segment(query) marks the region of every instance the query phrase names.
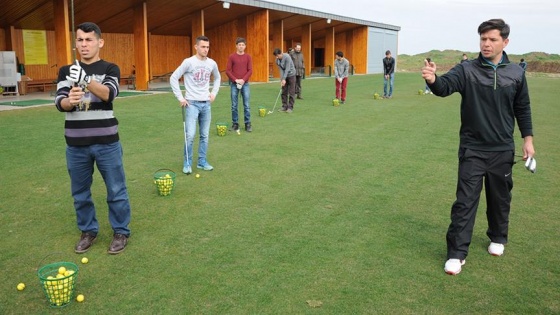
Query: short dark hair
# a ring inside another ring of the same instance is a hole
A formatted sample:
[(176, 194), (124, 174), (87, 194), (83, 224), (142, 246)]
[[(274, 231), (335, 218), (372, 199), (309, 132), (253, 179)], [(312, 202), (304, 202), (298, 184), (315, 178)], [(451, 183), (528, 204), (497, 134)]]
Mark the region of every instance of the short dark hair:
[(275, 48), (273, 52), (273, 56), (274, 54), (275, 56), (282, 53), (282, 50), (279, 48)]
[(334, 54), (340, 57), (343, 57), (343, 52), (342, 51), (338, 51)]
[(201, 41), (205, 41), (210, 42), (209, 38), (206, 36), (200, 35), (202, 36), (198, 36), (196, 39), (196, 44), (197, 44)]
[(510, 33), (510, 29), (509, 25), (505, 23), (506, 22), (502, 19), (491, 19), (480, 24), (478, 28), (478, 34), (481, 35), (489, 31), (494, 30), (498, 30), (500, 31), (500, 35), (503, 39), (507, 39), (508, 38)]
[(97, 38), (101, 38), (101, 31), (98, 25), (92, 22), (84, 22), (77, 26), (76, 30), (81, 30), (86, 33), (94, 32), (95, 33)]
[(388, 49), (385, 53), (385, 55), (387, 55), (391, 54), (391, 51), (389, 50)]
[(246, 41), (245, 38), (239, 37), (236, 39), (236, 45), (240, 43), (245, 43), (246, 45)]
[(519, 61), (524, 62), (524, 58), (520, 58), (522, 59)]

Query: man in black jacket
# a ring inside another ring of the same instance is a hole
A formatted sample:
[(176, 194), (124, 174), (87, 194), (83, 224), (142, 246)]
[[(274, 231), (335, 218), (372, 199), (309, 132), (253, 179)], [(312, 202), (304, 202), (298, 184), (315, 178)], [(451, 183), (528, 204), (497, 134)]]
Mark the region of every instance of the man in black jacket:
[(532, 121), (528, 87), (523, 69), (516, 64), (510, 62), (504, 49), (509, 42), (510, 26), (500, 19), (493, 19), (480, 24), (478, 31), (480, 38), (480, 51), (478, 59), (458, 64), (444, 75), (437, 76), (435, 63), (425, 61), (422, 76), (434, 94), (443, 97), (459, 92), (462, 97), (458, 176), (456, 199), (451, 210), (451, 223), (447, 232), (447, 259), (444, 270), (448, 274), (454, 275), (459, 273), (467, 255), (472, 236), (480, 194), (484, 183), (487, 204), (488, 236), (491, 241), (487, 251), (494, 256), (501, 256), (508, 239), (508, 229), (510, 208), (515, 145), (513, 133), (516, 120), (524, 142), (522, 148), (523, 160), (532, 159), (534, 155)]
[(387, 57), (383, 58), (384, 80), (384, 91), (383, 98), (392, 98), (393, 88), (394, 83), (395, 63), (395, 59), (391, 55), (391, 53), (388, 49), (385, 54)]

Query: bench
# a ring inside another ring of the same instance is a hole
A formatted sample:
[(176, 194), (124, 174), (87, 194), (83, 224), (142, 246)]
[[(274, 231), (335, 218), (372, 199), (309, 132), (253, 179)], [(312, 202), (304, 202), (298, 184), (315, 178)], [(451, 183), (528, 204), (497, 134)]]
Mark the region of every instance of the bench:
[(136, 90), (136, 78), (134, 74), (133, 74), (126, 77), (121, 77), (120, 80), (119, 84), (122, 85), (127, 85), (127, 88), (130, 90)]
[(32, 91), (35, 90), (43, 92), (52, 91), (50, 90), (56, 91), (57, 82), (53, 79), (38, 79), (40, 80), (36, 80), (22, 81), (22, 88), (20, 92), (22, 95)]

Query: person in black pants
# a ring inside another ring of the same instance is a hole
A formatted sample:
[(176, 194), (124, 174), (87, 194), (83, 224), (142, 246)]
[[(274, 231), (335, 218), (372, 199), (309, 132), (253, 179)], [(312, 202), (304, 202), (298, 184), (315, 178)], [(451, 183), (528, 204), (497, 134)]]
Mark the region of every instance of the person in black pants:
[(484, 184), (486, 196), (488, 228), (486, 233), (490, 240), (488, 251), (492, 256), (501, 256), (508, 241), (508, 230), (511, 199), (511, 191), (513, 186), (512, 173), (515, 147), (514, 136), (514, 128), (516, 121), (523, 140), (522, 151), (524, 160), (532, 160), (534, 155), (532, 118), (528, 88), (525, 73), (518, 65), (510, 62), (504, 49), (509, 43), (510, 27), (501, 19), (494, 19), (483, 22), (478, 28), (480, 51), (478, 59), (458, 64), (445, 74), (437, 77), (435, 63), (426, 61), (421, 74), (435, 95), (444, 97), (459, 91), (461, 95), (461, 118), (458, 175), (456, 199), (451, 209), (451, 221), (447, 233), (447, 259), (444, 269), (446, 273), (453, 275), (460, 273), (465, 262), (472, 236), (481, 191)]

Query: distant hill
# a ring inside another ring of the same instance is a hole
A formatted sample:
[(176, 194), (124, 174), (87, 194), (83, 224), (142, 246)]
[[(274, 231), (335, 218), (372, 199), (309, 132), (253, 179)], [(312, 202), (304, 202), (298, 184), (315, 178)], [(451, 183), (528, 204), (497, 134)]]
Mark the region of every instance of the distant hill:
[[(473, 59), (478, 57), (478, 52), (466, 52), (455, 50), (433, 50), (428, 52), (412, 55), (402, 54), (398, 55), (398, 71), (404, 71), (409, 72), (416, 71), (420, 71), (424, 63), (424, 59), (430, 57), (437, 65), (439, 70), (446, 71), (456, 64), (459, 63), (464, 52), (468, 55), (469, 59)], [(556, 73), (560, 73), (560, 54), (550, 54), (542, 52), (531, 52), (522, 55), (508, 54), (511, 62), (519, 63), (521, 58), (524, 58), (528, 65), (527, 71), (530, 72)]]

